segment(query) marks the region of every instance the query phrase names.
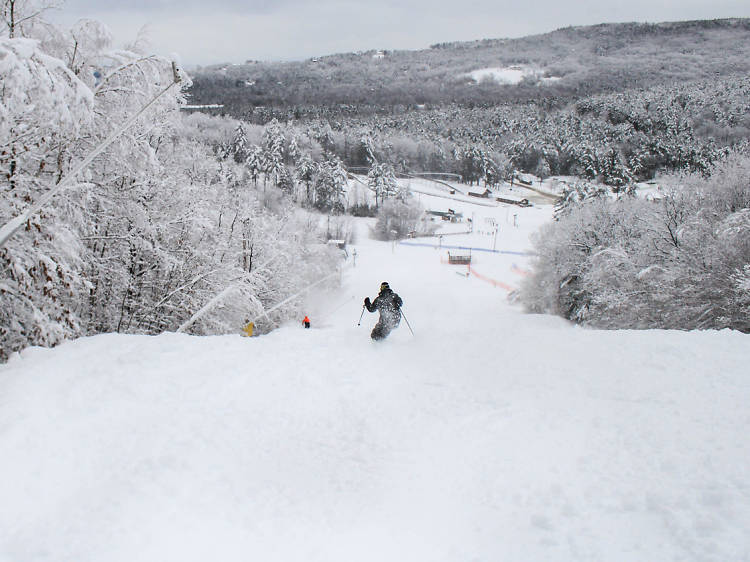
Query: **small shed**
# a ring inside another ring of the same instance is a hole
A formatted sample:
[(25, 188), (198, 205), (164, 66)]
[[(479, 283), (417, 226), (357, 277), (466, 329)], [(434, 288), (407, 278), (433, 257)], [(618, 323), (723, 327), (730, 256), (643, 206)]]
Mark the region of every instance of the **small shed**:
[(484, 192), (468, 192), (468, 195), (473, 197), (484, 198), (488, 198), (490, 195), (490, 190), (486, 188)]
[(448, 251), (448, 263), (456, 265), (469, 265), (471, 262), (471, 252), (470, 250), (467, 252), (458, 251), (460, 252), (454, 252)]
[(441, 211), (437, 211), (429, 210), (425, 213), (434, 216), (439, 217), (443, 220), (455, 223), (456, 222), (461, 222), (463, 215), (462, 213), (457, 213), (452, 209), (448, 209), (448, 212)]
[(329, 245), (338, 247), (340, 249), (345, 250), (346, 248), (346, 241), (344, 240), (330, 240), (326, 243)]
[(522, 199), (518, 199), (507, 196), (498, 196), (494, 199), (499, 202), (504, 203), (516, 205), (522, 207), (528, 207), (532, 206), (528, 199), (524, 198)]

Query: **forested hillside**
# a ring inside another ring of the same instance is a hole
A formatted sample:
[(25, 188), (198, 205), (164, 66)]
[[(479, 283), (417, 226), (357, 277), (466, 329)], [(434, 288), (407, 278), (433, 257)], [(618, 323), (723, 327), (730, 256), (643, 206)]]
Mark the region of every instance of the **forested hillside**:
[[(750, 47), (750, 20), (737, 19), (655, 24), (614, 24), (562, 29), (547, 34), (519, 39), (440, 44), (424, 51), (350, 53), (291, 63), (255, 63), (198, 70), (190, 91), (191, 103), (216, 103), (224, 106), (210, 112), (233, 116), (249, 123), (265, 124), (274, 119), (292, 126), (326, 146), (348, 166), (369, 166), (370, 155), (392, 164), (397, 171), (426, 170), (461, 174), (464, 181), (494, 183), (520, 169), (544, 177), (551, 175), (575, 175), (621, 188), (631, 182), (653, 178), (657, 173), (686, 170), (705, 171), (718, 158), (745, 142), (750, 132)], [(498, 83), (508, 74), (515, 76), (513, 83)], [(470, 74), (484, 68), (486, 74)]]
[[(249, 62), (243, 65), (220, 65), (199, 69), (195, 74), (191, 95), (194, 103), (223, 103), (226, 113), (248, 119), (258, 107), (291, 108), (299, 113), (311, 106), (356, 105), (355, 111), (400, 111), (414, 104), (442, 104), (454, 102), (464, 105), (492, 105), (542, 99), (556, 105), (590, 94), (620, 91), (630, 88), (747, 74), (750, 69), (750, 19), (733, 19), (652, 24), (632, 23), (563, 28), (546, 34), (515, 39), (491, 39), (465, 43), (442, 43), (420, 51), (373, 51), (332, 55), (299, 62)], [(479, 69), (518, 67), (527, 71), (521, 81), (515, 84), (500, 84), (488, 78), (476, 80), (468, 74)], [(349, 106), (341, 111), (353, 111)]]

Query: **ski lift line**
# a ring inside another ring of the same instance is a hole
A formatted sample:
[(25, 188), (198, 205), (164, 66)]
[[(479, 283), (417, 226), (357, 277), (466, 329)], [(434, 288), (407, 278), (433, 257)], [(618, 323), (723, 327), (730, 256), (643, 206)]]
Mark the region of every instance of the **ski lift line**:
[[(403, 178), (399, 177), (398, 179), (421, 179), (438, 184), (448, 192), (452, 190), (454, 191), (458, 191), (463, 194), (460, 189), (458, 189), (454, 186), (444, 181), (424, 176), (435, 175), (452, 175), (460, 180), (460, 176), (456, 174), (450, 174), (437, 172), (433, 173), (427, 172), (397, 172), (397, 176), (403, 176)], [(366, 186), (367, 185), (363, 181), (356, 177), (357, 172), (353, 170), (366, 170), (365, 168), (359, 167), (352, 167), (348, 169), (348, 176), (353, 179)]]
[(450, 192), (451, 190), (455, 191), (459, 191), (460, 193), (465, 194), (454, 186), (444, 181), (437, 179), (426, 177), (423, 176), (431, 174), (427, 173), (409, 173), (411, 179), (421, 179), (432, 182), (436, 183), (441, 186), (445, 187)]
[(329, 310), (325, 313), (317, 316), (320, 319), (327, 319), (335, 312), (350, 304), (352, 300), (356, 299), (356, 295), (352, 295), (349, 299), (345, 300), (344, 302)]
[(415, 172), (409, 172), (416, 176), (449, 176), (454, 178), (459, 181), (462, 179), (461, 175), (449, 172), (432, 172), (419, 171)]
[(142, 62), (151, 61), (157, 60), (153, 54), (149, 56), (140, 58), (134, 61), (130, 61), (117, 67), (110, 72), (102, 78), (100, 83), (93, 93), (95, 96), (99, 94), (108, 80), (123, 70), (131, 66), (134, 66)]
[(351, 179), (358, 182), (366, 187), (369, 187), (366, 183), (359, 179), (355, 174), (349, 173), (347, 175), (349, 179)]
[(132, 125), (148, 109), (163, 95), (170, 89), (181, 81), (176, 69), (176, 65), (172, 62), (173, 72), (173, 81), (163, 89), (150, 101), (96, 148), (72, 171), (59, 183), (51, 189), (26, 211), (8, 222), (0, 230), (0, 247), (4, 246), (7, 241), (27, 221), (44, 206), (59, 192), (70, 184), (80, 172), (84, 169), (119, 136)]
[(236, 283), (226, 288), (214, 297), (188, 320), (178, 327), (176, 331), (177, 333), (181, 333), (205, 314), (231, 292), (239, 287), (240, 283)]
[(556, 201), (562, 197), (560, 195), (537, 188), (536, 188), (529, 184), (521, 183), (516, 182), (515, 186), (532, 191), (540, 195)]
[[(233, 290), (239, 288), (241, 284), (260, 272), (265, 270), (265, 267), (278, 257), (281, 254), (276, 254), (255, 270), (249, 273), (244, 273), (241, 276), (234, 279), (234, 283), (222, 291), (214, 297), (199, 310), (187, 321), (180, 325), (176, 331), (177, 333), (181, 333), (217, 304)], [(189, 285), (200, 280), (200, 276), (192, 281)], [(175, 291), (165, 298), (163, 302), (177, 292)], [(206, 276), (219, 270), (214, 270), (204, 275)]]
[[(309, 285), (300, 291), (288, 297), (282, 301), (278, 303), (271, 308), (264, 311), (262, 315), (268, 317), (268, 313), (269, 314), (280, 307), (308, 291), (312, 288), (335, 276), (339, 275), (338, 271), (324, 277), (317, 281)], [(254, 323), (257, 320), (258, 316), (257, 316), (250, 321)]]
[(476, 198), (470, 198), (462, 194), (458, 197), (454, 195), (436, 193), (417, 189), (410, 185), (409, 189), (413, 192), (424, 194), (430, 196), (468, 203), (480, 206), (491, 207), (498, 207), (498, 204), (483, 201)]
[(442, 187), (445, 187), (447, 192), (454, 188), (451, 185), (441, 181), (429, 178), (420, 177), (410, 172), (402, 172), (398, 174), (405, 177), (403, 178), (407, 179), (420, 179), (436, 183)]
[(203, 273), (195, 277), (191, 280), (172, 291), (160, 301), (160, 302), (153, 306), (149, 312), (151, 312), (165, 304), (173, 296), (187, 288), (193, 285), (199, 281), (213, 274), (218, 272), (219, 270), (216, 269)]
[[(504, 250), (496, 250), (484, 248), (449, 245), (441, 244), (439, 248), (444, 249), (453, 249), (477, 251), (500, 254), (515, 255), (525, 257), (531, 257), (537, 255), (533, 253)], [(408, 246), (416, 246), (434, 248), (438, 248), (437, 244), (433, 244), (410, 242), (402, 241), (398, 244)]]

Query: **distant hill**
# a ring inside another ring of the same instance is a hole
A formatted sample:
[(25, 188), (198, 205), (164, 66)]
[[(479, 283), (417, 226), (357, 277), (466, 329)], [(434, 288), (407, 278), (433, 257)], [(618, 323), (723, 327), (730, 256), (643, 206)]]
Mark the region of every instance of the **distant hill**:
[(644, 23), (605, 24), (559, 29), (549, 33), (514, 39), (489, 39), (470, 42), (441, 43), (419, 51), (372, 51), (331, 55), (298, 62), (250, 62), (246, 64), (205, 67), (194, 73), (192, 103), (222, 103), (227, 113), (239, 117), (248, 117), (257, 106), (284, 108), (326, 107), (347, 110), (341, 104), (376, 108), (453, 103), (488, 106), (542, 99), (553, 105), (597, 93), (622, 91), (631, 88), (748, 74), (750, 70), (750, 18), (648, 24)]

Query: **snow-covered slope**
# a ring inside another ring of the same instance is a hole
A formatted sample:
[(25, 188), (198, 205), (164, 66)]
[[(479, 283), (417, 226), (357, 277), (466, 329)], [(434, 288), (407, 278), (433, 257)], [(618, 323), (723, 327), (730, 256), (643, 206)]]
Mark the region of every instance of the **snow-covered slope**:
[[(106, 335), (71, 342), (52, 350), (29, 349), (0, 368), (0, 561), (332, 561), (609, 560), (745, 560), (750, 558), (750, 491), (749, 336), (731, 332), (597, 331), (576, 328), (557, 318), (525, 314), (504, 298), (527, 270), (528, 233), (549, 217), (549, 209), (477, 206), (422, 195), (422, 202), (437, 210), (443, 204), (474, 218), (475, 232), (396, 245), (360, 239), (337, 295), (316, 295), (307, 305), (313, 329), (290, 325), (258, 338)], [(372, 343), (368, 336), (376, 316), (366, 313), (358, 328), (363, 296), (373, 297), (383, 280), (402, 296), (415, 337), (404, 323), (386, 342)], [(504, 254), (473, 250), (473, 272), (443, 263), (445, 252), (432, 244), (503, 250)], [(500, 225), (497, 239), (489, 219)]]
[(561, 77), (554, 76), (544, 77), (544, 70), (524, 65), (514, 65), (509, 67), (491, 67), (478, 69), (468, 73), (468, 76), (476, 82), (480, 82), (484, 80), (491, 80), (501, 84), (518, 84), (526, 77), (539, 78), (542, 83), (559, 81)]

